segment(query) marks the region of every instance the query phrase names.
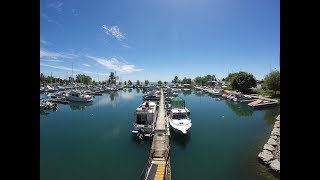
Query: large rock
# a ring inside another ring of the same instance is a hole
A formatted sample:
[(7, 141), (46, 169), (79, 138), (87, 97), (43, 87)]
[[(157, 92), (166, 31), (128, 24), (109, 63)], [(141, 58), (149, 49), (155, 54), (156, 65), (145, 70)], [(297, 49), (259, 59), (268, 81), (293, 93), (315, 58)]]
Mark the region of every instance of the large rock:
[(267, 142), (267, 144), (277, 146), (278, 144), (274, 139), (270, 138), (269, 139)]
[(280, 172), (280, 161), (278, 159), (274, 159), (276, 160), (273, 160), (269, 162), (270, 164), (270, 168), (278, 172)]
[(271, 133), (271, 135), (281, 136), (280, 135), (280, 128), (274, 128)]
[(276, 119), (280, 121), (280, 113)]
[(280, 121), (276, 121), (274, 125), (274, 128), (280, 128)]
[(279, 139), (278, 138), (278, 136), (271, 136), (269, 137), (275, 140)]
[(274, 158), (274, 156), (271, 152), (267, 150), (263, 150), (262, 152), (258, 154), (258, 157), (262, 159), (263, 162), (267, 164), (268, 162)]
[(271, 151), (274, 151), (275, 150), (275, 146), (274, 148), (273, 146), (269, 144), (265, 144), (263, 148), (263, 149)]

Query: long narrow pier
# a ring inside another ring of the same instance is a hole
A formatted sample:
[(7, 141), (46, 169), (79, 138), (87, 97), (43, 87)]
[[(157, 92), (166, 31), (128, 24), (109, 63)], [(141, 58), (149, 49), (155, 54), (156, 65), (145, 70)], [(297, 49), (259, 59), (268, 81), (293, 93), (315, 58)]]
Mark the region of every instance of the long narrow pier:
[(170, 134), (168, 116), (167, 118), (164, 103), (164, 98), (163, 91), (161, 88), (161, 99), (160, 97), (158, 116), (156, 122), (152, 144), (149, 157), (148, 163), (145, 170), (143, 177), (141, 177), (141, 179), (150, 180), (163, 180), (163, 179), (167, 180), (171, 180), (170, 152)]

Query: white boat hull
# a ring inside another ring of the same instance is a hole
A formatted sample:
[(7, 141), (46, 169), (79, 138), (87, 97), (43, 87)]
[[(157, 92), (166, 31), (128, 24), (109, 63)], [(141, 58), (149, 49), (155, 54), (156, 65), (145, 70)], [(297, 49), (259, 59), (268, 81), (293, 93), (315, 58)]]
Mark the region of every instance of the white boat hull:
[(170, 126), (175, 132), (183, 134), (187, 134), (188, 130), (191, 128), (192, 124), (190, 121), (189, 123), (182, 125), (178, 125), (178, 124), (171, 121), (170, 122)]
[(88, 102), (93, 101), (93, 97), (84, 98), (82, 97), (83, 98), (76, 97), (68, 96), (65, 98), (69, 101), (82, 102)]

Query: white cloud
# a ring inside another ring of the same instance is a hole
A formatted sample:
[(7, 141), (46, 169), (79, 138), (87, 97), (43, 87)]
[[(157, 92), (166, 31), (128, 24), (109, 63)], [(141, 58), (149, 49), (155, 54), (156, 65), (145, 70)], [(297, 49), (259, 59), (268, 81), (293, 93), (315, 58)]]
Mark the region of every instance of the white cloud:
[(109, 27), (105, 25), (102, 26), (102, 27), (106, 34), (107, 34), (121, 41), (123, 39), (125, 39), (125, 37), (124, 33), (120, 32), (120, 30), (118, 26), (113, 26)]
[(123, 47), (131, 49), (130, 48), (132, 47), (126, 44), (122, 44)]
[(135, 65), (132, 65), (125, 62), (122, 62), (118, 60), (115, 58), (111, 58), (111, 59), (95, 57), (91, 56), (86, 56), (89, 58), (94, 60), (100, 64), (106, 67), (106, 68), (121, 72), (126, 73), (131, 73), (137, 71), (141, 71), (144, 69), (139, 69), (135, 68)]
[(57, 21), (53, 19), (49, 18), (49, 16), (47, 14), (43, 13), (41, 13), (41, 17), (42, 17), (46, 20), (48, 21), (46, 22), (54, 23), (59, 26), (62, 26), (62, 24), (61, 24)]
[(49, 44), (48, 43), (48, 42), (42, 39), (40, 39), (40, 43), (44, 44), (45, 45)]
[(63, 62), (65, 61), (59, 60), (44, 60), (42, 61), (53, 62)]
[(67, 58), (72, 59), (78, 57), (77, 55), (69, 53), (64, 53), (52, 52), (44, 49), (40, 49), (40, 58), (47, 57), (54, 59), (56, 59), (60, 57), (61, 58)]
[(56, 1), (58, 2), (54, 2), (47, 5), (49, 6), (47, 7), (55, 9), (56, 11), (61, 12), (62, 10), (63, 3), (59, 1)]
[(90, 67), (90, 65), (88, 64), (81, 64), (84, 66)]
[[(90, 71), (87, 71), (79, 69), (73, 68), (73, 69), (68, 67), (62, 66), (56, 66), (43, 63), (40, 63), (40, 66), (44, 66), (58, 69), (63, 70), (78, 72), (80, 72), (88, 74), (98, 74)], [(110, 75), (109, 74), (99, 73), (99, 75), (106, 76)]]

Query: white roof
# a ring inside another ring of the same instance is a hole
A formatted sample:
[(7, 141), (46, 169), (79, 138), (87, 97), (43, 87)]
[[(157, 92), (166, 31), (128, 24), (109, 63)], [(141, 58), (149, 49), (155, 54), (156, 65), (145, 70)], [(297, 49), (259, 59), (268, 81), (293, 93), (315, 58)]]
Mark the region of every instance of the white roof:
[(173, 113), (186, 113), (188, 112), (184, 109), (181, 109), (175, 108), (170, 111)]

